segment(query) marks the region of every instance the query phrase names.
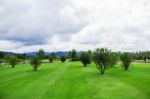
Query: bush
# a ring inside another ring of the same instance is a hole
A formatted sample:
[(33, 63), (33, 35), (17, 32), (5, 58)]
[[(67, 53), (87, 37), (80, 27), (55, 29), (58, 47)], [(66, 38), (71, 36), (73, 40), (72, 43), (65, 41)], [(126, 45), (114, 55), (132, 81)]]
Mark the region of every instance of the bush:
[(52, 64), (53, 60), (53, 59), (50, 55), (49, 58), (49, 62), (51, 62)]
[(56, 60), (57, 56), (55, 52), (52, 52), (49, 57), (49, 61), (52, 62), (55, 60)]
[(37, 53), (37, 57), (42, 60), (43, 59), (45, 58), (45, 53), (43, 49), (40, 49)]
[(129, 53), (125, 52), (126, 53), (121, 54), (120, 58), (122, 62), (122, 67), (126, 70), (128, 70), (129, 67), (131, 62), (132, 62), (132, 59)]
[(61, 56), (60, 58), (61, 62), (65, 62), (66, 61), (66, 57), (65, 56)]
[(107, 68), (110, 64), (111, 51), (105, 48), (98, 48), (94, 51), (93, 55), (93, 59), (95, 63), (97, 68), (101, 73), (102, 74), (104, 74), (106, 69), (106, 66)]
[(112, 54), (111, 52), (110, 61), (110, 66), (113, 67), (117, 62), (117, 54), (113, 52)]
[(91, 58), (89, 54), (90, 53), (84, 52), (82, 52), (80, 56), (80, 58), (81, 64), (82, 62), (85, 68), (87, 65), (88, 64), (92, 63), (91, 62)]
[(17, 57), (13, 56), (11, 58), (10, 56), (8, 60), (9, 64), (13, 67), (11, 68), (15, 68), (15, 64), (16, 66), (18, 64), (18, 60)]
[(39, 57), (34, 57), (31, 59), (31, 63), (30, 61), (32, 68), (33, 66), (33, 71), (37, 71), (38, 68), (41, 64), (41, 59), (40, 61)]

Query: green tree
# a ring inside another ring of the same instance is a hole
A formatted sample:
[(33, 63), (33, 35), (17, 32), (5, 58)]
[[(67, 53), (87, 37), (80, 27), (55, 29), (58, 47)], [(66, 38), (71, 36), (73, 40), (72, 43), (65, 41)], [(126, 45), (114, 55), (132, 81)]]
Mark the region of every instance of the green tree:
[(71, 59), (72, 51), (68, 51), (67, 56), (68, 59)]
[(95, 62), (97, 69), (102, 73), (100, 74), (104, 74), (106, 69), (109, 65), (110, 63), (111, 51), (105, 48), (98, 48), (94, 51), (93, 56), (93, 61)]
[(0, 63), (1, 63), (4, 57), (4, 52), (0, 51)]
[(38, 55), (39, 59), (41, 59), (41, 60), (45, 58), (45, 53), (43, 49), (41, 49), (37, 52), (37, 57)]
[(75, 49), (73, 49), (71, 53), (71, 59), (72, 61), (76, 61), (77, 59), (77, 53)]
[(32, 67), (33, 67), (33, 71), (37, 71), (38, 68), (41, 64), (41, 59), (40, 61), (39, 57), (36, 56), (32, 58), (30, 62)]
[(128, 70), (129, 67), (131, 62), (132, 62), (132, 59), (129, 53), (127, 52), (125, 52), (121, 54), (120, 58), (122, 62), (122, 67), (126, 70)]
[(15, 65), (19, 64), (18, 63), (18, 58), (14, 56), (11, 56), (11, 58), (10, 56), (8, 60), (9, 64), (13, 67), (11, 68), (15, 68)]
[(50, 55), (48, 59), (50, 60), (48, 61), (52, 63), (53, 61), (53, 59)]
[(147, 62), (147, 56), (144, 56), (144, 62)]
[(25, 62), (26, 56), (26, 54), (24, 53), (22, 54), (16, 54), (17, 59), (18, 57), (19, 63), (21, 61)]
[(85, 68), (87, 65), (88, 64), (92, 63), (91, 62), (91, 58), (89, 53), (87, 52), (82, 52), (80, 56), (80, 58), (81, 64), (82, 62)]
[(57, 56), (55, 52), (53, 52), (50, 54), (50, 58), (52, 58), (52, 61), (56, 60)]
[(61, 56), (60, 58), (61, 62), (65, 62), (66, 61), (66, 57), (65, 56)]
[(24, 53), (23, 52), (22, 57), (23, 61), (25, 62), (25, 61), (27, 57), (28, 56)]
[(91, 56), (89, 57), (92, 57), (93, 52), (90, 50), (89, 49), (87, 53)]
[(112, 54), (111, 52), (110, 61), (110, 66), (113, 67), (117, 62), (118, 57), (117, 59), (117, 54), (113, 52)]

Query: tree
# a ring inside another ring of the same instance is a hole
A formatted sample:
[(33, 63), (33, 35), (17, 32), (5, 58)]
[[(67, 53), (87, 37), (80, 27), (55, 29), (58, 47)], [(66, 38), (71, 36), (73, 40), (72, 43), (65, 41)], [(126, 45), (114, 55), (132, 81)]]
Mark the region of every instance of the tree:
[(147, 57), (145, 55), (144, 57), (144, 61), (146, 62), (147, 61)]
[(97, 69), (102, 73), (100, 74), (104, 74), (107, 66), (109, 66), (110, 62), (111, 53), (110, 55), (111, 51), (105, 48), (98, 48), (94, 51), (93, 56), (93, 61), (95, 62)]
[(18, 63), (18, 58), (14, 56), (11, 56), (11, 58), (10, 56), (8, 60), (9, 64), (13, 67), (11, 68), (15, 68), (15, 65), (19, 64)]
[(73, 49), (71, 53), (71, 59), (72, 61), (76, 61), (77, 59), (77, 53), (75, 49)]
[(60, 56), (61, 62), (65, 62), (66, 61), (66, 57), (65, 56), (61, 56), (61, 58)]
[(4, 52), (0, 51), (0, 63), (1, 63), (4, 57)]
[(26, 56), (26, 54), (24, 53), (22, 54), (16, 54), (16, 58), (17, 57), (19, 61), (21, 61), (25, 62)]
[(41, 59), (41, 60), (45, 58), (45, 53), (43, 49), (41, 49), (37, 52), (37, 57), (38, 55), (39, 59)]
[(128, 70), (129, 67), (131, 62), (132, 62), (132, 59), (129, 53), (127, 52), (125, 52), (121, 54), (120, 58), (122, 62), (122, 65), (125, 70)]
[(38, 68), (41, 64), (41, 59), (40, 61), (39, 57), (36, 56), (32, 58), (30, 63), (31, 63), (32, 68), (33, 66), (33, 71), (37, 71)]
[(87, 53), (91, 56), (89, 57), (92, 57), (93, 52), (90, 50), (89, 49)]
[(56, 53), (54, 52), (53, 51), (50, 55), (50, 59), (51, 57), (53, 62), (57, 57)]
[(27, 57), (28, 56), (24, 53), (23, 52), (22, 57), (23, 61), (25, 62), (25, 61)]
[(110, 66), (113, 67), (117, 62), (117, 54), (113, 52), (112, 54), (111, 52), (110, 61)]
[(87, 52), (82, 52), (80, 56), (80, 58), (81, 64), (82, 62), (85, 68), (87, 65), (88, 64), (92, 63), (91, 62), (91, 58), (89, 53)]
[(68, 51), (67, 58), (70, 59), (71, 59), (72, 51)]
[(50, 55), (48, 59), (50, 60), (48, 61), (52, 63), (53, 61), (53, 59)]

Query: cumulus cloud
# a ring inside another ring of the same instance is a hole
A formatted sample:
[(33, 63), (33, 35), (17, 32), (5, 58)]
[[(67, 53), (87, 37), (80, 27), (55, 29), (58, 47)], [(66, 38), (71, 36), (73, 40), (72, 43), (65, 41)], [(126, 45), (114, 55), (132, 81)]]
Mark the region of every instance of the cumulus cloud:
[(87, 0), (87, 3), (81, 3), (86, 1), (85, 0), (77, 0), (79, 1), (75, 2), (76, 6), (79, 6), (84, 8), (88, 10), (88, 15), (90, 18), (90, 23), (84, 30), (80, 31), (76, 37), (75, 36), (74, 41), (77, 40), (79, 44), (83, 43), (83, 45), (86, 44), (90, 46), (87, 48), (91, 48), (91, 46), (100, 47), (106, 47), (111, 48), (115, 50), (125, 50), (129, 51), (138, 50), (150, 50), (150, 48), (148, 45), (149, 42), (150, 44), (150, 40), (146, 38), (148, 38), (150, 33), (147, 31), (150, 31), (150, 12), (150, 2), (147, 0), (97, 0), (91, 1), (93, 0)]
[(0, 23), (1, 26), (0, 33), (1, 34), (0, 39), (8, 40), (12, 40), (16, 41), (21, 42), (28, 45), (43, 44), (47, 43), (47, 39), (52, 39), (49, 37), (53, 37), (53, 35), (60, 35), (65, 34), (70, 35), (79, 31), (84, 26), (86, 22), (83, 20), (81, 20), (80, 15), (77, 15), (75, 9), (73, 8), (69, 5), (66, 4), (70, 3), (68, 1), (62, 2), (62, 0), (44, 0), (46, 1), (40, 0), (1, 0)]
[[(34, 51), (40, 48), (42, 48), (48, 51), (65, 50), (69, 50), (73, 48), (78, 50), (82, 50), (93, 49), (97, 47), (106, 47), (110, 48), (114, 50), (125, 50), (129, 51), (140, 50), (150, 50), (150, 46), (148, 45), (150, 42), (149, 38), (150, 38), (150, 6), (150, 0), (62, 0), (17, 0), (0, 0), (0, 41), (7, 41), (0, 44), (4, 45), (0, 49), (1, 50), (7, 50), (23, 52), (26, 51)], [(10, 44), (6, 42), (12, 42), (14, 46), (7, 49), (3, 47)]]

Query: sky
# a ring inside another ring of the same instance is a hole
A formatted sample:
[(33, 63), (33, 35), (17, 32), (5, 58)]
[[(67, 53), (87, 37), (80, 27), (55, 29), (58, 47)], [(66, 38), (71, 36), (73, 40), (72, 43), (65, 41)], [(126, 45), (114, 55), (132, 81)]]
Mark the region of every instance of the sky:
[(150, 0), (0, 0), (0, 51), (17, 52), (21, 52), (19, 53), (36, 51), (42, 48), (44, 50), (49, 52), (54, 51), (67, 51), (73, 49), (75, 49), (79, 51), (88, 50), (88, 49), (92, 50), (103, 47), (111, 49), (115, 51), (140, 51), (150, 50)]

